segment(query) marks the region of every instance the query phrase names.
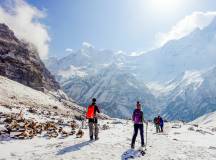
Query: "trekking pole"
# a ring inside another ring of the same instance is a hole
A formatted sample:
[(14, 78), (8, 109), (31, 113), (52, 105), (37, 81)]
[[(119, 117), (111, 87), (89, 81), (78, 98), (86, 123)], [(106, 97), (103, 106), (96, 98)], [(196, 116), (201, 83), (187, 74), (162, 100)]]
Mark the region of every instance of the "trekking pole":
[(146, 146), (147, 148), (147, 134), (148, 122), (146, 124), (146, 135), (145, 133), (146, 137), (146, 141), (145, 150), (147, 150)]

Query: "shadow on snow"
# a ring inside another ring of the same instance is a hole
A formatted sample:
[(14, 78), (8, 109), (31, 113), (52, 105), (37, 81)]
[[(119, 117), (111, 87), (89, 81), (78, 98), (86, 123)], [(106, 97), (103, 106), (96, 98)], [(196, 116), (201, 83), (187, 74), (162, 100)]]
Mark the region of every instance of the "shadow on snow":
[(55, 155), (62, 155), (69, 152), (74, 152), (79, 150), (83, 147), (91, 143), (91, 141), (86, 141), (78, 144), (76, 144), (72, 146), (66, 147), (58, 151), (59, 152)]
[(121, 160), (125, 160), (133, 158), (135, 158), (131, 155), (135, 152), (131, 149), (128, 149), (128, 150), (124, 152), (121, 156)]

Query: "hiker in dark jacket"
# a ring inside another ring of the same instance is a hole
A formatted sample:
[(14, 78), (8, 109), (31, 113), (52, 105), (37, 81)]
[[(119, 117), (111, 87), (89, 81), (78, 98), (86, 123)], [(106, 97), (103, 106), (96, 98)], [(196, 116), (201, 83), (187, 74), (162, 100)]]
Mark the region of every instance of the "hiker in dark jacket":
[(89, 131), (90, 140), (93, 140), (94, 139), (93, 135), (94, 137), (95, 135), (95, 140), (97, 140), (100, 138), (98, 137), (99, 131), (98, 124), (97, 113), (100, 113), (100, 111), (97, 105), (96, 104), (96, 98), (93, 98), (92, 100), (92, 104), (90, 105), (89, 106), (86, 113), (86, 118), (88, 119)]
[(159, 116), (160, 124), (160, 131), (163, 132), (163, 129), (164, 123), (163, 119)]
[(141, 105), (138, 100), (136, 107), (136, 108), (133, 113), (132, 118), (132, 119), (134, 123), (134, 133), (132, 139), (131, 148), (134, 149), (135, 147), (135, 143), (138, 132), (138, 130), (140, 130), (141, 142), (141, 147), (144, 147), (144, 129), (143, 125), (144, 119), (143, 112), (141, 110)]

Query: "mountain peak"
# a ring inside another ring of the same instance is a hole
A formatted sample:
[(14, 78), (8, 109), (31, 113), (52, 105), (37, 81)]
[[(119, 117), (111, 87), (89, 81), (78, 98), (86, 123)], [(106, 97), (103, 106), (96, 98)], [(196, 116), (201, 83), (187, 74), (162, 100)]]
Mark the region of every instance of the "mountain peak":
[(9, 30), (9, 27), (5, 24), (4, 23), (0, 23), (0, 30)]
[(10, 41), (14, 41), (18, 42), (19, 41), (15, 36), (13, 31), (9, 29), (9, 28), (6, 24), (2, 23), (0, 23), (0, 38), (6, 40)]
[(83, 42), (82, 45), (83, 48), (93, 48), (95, 47), (91, 44), (87, 42)]

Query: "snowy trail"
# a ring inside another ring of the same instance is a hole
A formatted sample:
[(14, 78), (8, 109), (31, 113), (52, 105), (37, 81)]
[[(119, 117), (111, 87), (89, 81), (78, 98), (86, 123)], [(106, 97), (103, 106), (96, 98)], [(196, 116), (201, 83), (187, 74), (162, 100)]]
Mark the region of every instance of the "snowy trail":
[[(88, 142), (88, 130), (85, 130), (85, 135), (82, 139), (78, 139), (72, 136), (65, 139), (56, 139), (48, 140), (44, 138), (40, 138), (38, 137), (31, 140), (4, 141), (0, 142), (0, 159), (8, 159), (37, 160), (41, 159), (46, 160), (50, 159), (55, 160), (89, 160), (120, 160), (123, 153), (129, 149), (133, 130), (132, 128), (132, 124), (125, 121), (123, 121), (123, 124), (108, 124), (112, 127), (109, 130), (101, 131), (100, 136), (100, 140), (93, 142)], [(196, 137), (198, 142), (203, 135), (187, 130), (188, 126), (183, 127), (179, 129), (171, 128), (172, 124), (167, 124), (165, 129), (167, 133), (161, 134), (155, 134), (155, 130), (153, 125), (149, 125), (148, 136), (148, 150), (146, 155), (136, 159), (155, 160), (212, 160), (216, 159), (216, 149), (209, 149), (209, 145), (213, 145), (211, 143), (203, 145), (202, 142), (199, 146), (192, 141), (189, 142), (187, 139), (182, 139), (181, 136), (190, 139), (188, 136), (191, 134)], [(214, 140), (215, 146), (216, 148), (216, 135), (205, 135), (205, 138), (210, 141)], [(140, 138), (139, 136), (136, 143), (136, 147), (140, 147)]]
[[(206, 159), (211, 160), (216, 159), (216, 150), (214, 151), (210, 150), (206, 147), (197, 146), (189, 144), (182, 140), (178, 140), (178, 136), (174, 136), (170, 133), (172, 129), (171, 129), (169, 125), (165, 130), (169, 132), (168, 133), (162, 134), (150, 134), (150, 138), (149, 136), (150, 141), (149, 146), (153, 146), (149, 148), (147, 153), (144, 159), (153, 160), (201, 160)], [(199, 139), (196, 140), (199, 141)]]

